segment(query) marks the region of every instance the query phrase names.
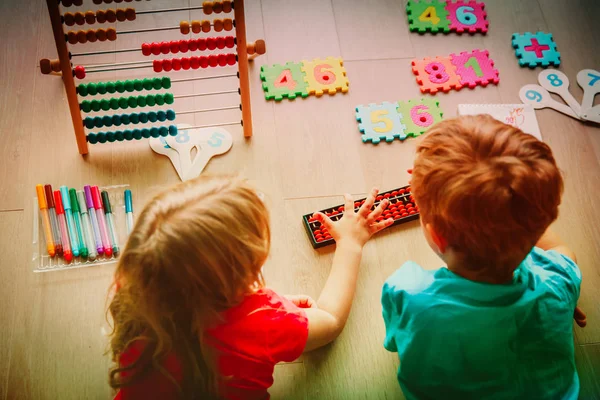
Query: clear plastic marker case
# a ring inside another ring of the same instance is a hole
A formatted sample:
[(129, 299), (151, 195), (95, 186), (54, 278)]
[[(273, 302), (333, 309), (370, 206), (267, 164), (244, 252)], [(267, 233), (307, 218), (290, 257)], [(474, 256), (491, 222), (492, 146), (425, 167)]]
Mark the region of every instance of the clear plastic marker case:
[[(74, 257), (70, 263), (60, 256), (50, 257), (47, 251), (46, 245), (40, 212), (38, 205), (37, 197), (33, 197), (33, 229), (32, 258), (31, 263), (33, 272), (47, 272), (89, 267), (114, 263), (118, 260), (118, 256), (111, 255), (111, 257), (99, 256), (93, 261), (80, 257)], [(119, 241), (119, 255), (122, 250), (127, 240), (126, 219), (125, 212), (124, 191), (131, 188), (128, 184), (103, 187), (99, 187), (100, 191), (107, 191), (109, 196)], [(83, 190), (83, 187), (76, 187), (75, 190)]]

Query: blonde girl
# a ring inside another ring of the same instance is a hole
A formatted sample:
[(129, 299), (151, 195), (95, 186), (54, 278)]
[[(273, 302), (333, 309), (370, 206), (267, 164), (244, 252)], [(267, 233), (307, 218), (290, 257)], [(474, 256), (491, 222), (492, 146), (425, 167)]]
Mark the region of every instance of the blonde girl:
[[(376, 222), (388, 203), (383, 203), (371, 212), (377, 190), (373, 190), (359, 212), (348, 212), (335, 224), (322, 214), (317, 215), (338, 243), (330, 275), (317, 302), (305, 296), (282, 297), (264, 286), (261, 270), (269, 254), (270, 240), (269, 216), (266, 207), (249, 184), (239, 178), (203, 177), (179, 184), (153, 198), (141, 213), (119, 261), (115, 274), (116, 293), (108, 309), (115, 323), (110, 342), (114, 364), (109, 375), (110, 385), (118, 391), (115, 399), (269, 399), (267, 389), (272, 385), (274, 364), (283, 361), (293, 361), (303, 353), (329, 343), (342, 331), (351, 308), (363, 246), (372, 234), (391, 224), (392, 220)], [(346, 209), (353, 210), (352, 198), (346, 194)]]

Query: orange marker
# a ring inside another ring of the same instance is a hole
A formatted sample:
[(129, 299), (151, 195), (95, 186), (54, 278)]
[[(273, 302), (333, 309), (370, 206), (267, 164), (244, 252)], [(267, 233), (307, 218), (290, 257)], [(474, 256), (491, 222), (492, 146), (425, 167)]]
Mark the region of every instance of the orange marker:
[(42, 223), (44, 232), (44, 236), (46, 241), (48, 254), (52, 257), (54, 257), (56, 253), (52, 232), (50, 220), (48, 212), (48, 208), (44, 192), (44, 188), (41, 184), (37, 184), (36, 188), (38, 203), (42, 219)]

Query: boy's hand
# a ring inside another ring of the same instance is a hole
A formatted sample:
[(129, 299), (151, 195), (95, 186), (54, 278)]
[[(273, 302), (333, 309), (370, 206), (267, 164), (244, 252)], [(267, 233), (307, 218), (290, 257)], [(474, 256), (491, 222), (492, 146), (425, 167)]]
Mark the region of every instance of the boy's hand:
[(348, 194), (344, 195), (345, 201), (343, 217), (339, 221), (335, 222), (321, 212), (316, 212), (314, 215), (327, 229), (338, 246), (343, 245), (357, 246), (361, 249), (373, 234), (393, 224), (394, 220), (390, 218), (379, 222), (375, 222), (382, 214), (389, 204), (389, 200), (383, 199), (375, 209), (371, 211), (378, 193), (378, 189), (374, 188), (366, 199), (364, 203), (356, 213), (354, 210), (354, 203), (352, 197)]
[(587, 325), (586, 314), (578, 307), (576, 307), (574, 313), (574, 318), (578, 326), (583, 328)]

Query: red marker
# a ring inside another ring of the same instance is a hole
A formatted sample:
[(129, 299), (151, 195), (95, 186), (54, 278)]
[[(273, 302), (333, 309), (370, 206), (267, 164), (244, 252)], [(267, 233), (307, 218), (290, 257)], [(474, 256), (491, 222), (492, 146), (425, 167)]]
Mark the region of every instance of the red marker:
[(54, 191), (54, 197), (57, 215), (59, 225), (60, 229), (61, 239), (63, 247), (63, 256), (68, 263), (73, 259), (73, 255), (71, 250), (67, 227), (67, 224), (60, 191)]
[(100, 192), (97, 186), (94, 186), (91, 188), (94, 205), (96, 212), (97, 217), (100, 231), (102, 243), (104, 248), (104, 253), (107, 257), (111, 256), (113, 252), (110, 241), (107, 229), (105, 216), (103, 210), (103, 205), (101, 197)]
[(44, 186), (46, 200), (48, 207), (52, 231), (55, 244), (55, 251), (58, 256), (62, 256), (63, 254), (62, 242), (57, 218), (55, 208), (53, 193), (51, 185), (48, 184)]

